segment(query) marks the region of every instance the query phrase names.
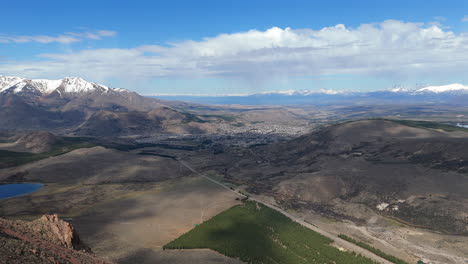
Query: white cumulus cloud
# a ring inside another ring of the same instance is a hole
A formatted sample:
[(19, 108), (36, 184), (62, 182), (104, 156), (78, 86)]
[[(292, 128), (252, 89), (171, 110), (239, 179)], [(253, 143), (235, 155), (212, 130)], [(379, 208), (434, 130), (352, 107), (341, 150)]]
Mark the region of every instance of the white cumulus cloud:
[[(166, 45), (144, 45), (127, 49), (100, 49), (84, 50), (68, 53), (58, 53), (40, 54), (40, 61), (10, 61), (0, 64), (0, 73), (33, 77), (66, 76), (70, 75), (90, 78), (95, 80), (133, 78), (186, 77), (215, 77), (254, 78), (267, 79), (279, 76), (300, 76), (346, 74), (382, 76), (388, 77), (415, 76), (426, 77), (465, 74), (468, 67), (468, 33), (455, 33), (436, 23), (413, 23), (394, 20), (389, 20), (379, 23), (363, 24), (355, 28), (349, 28), (341, 24), (320, 29), (298, 29), (274, 27), (264, 31), (256, 30), (208, 37), (198, 41), (192, 40), (170, 43)], [(70, 38), (98, 38), (115, 33), (109, 32), (66, 34)]]

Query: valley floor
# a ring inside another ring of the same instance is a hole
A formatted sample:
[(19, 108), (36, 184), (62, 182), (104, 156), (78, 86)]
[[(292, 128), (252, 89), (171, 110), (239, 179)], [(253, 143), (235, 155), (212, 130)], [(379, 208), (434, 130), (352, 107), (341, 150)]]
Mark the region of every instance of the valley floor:
[[(223, 256), (211, 250), (162, 250), (162, 246), (182, 235), (197, 225), (241, 202), (235, 199), (242, 197), (187, 170), (179, 167), (178, 162), (166, 157), (146, 156), (139, 155), (140, 149), (123, 153), (98, 149), (88, 151), (88, 156), (77, 155), (80, 151), (23, 166), (30, 170), (28, 177), (48, 175), (47, 163), (60, 164), (78, 158), (82, 164), (87, 164), (86, 157), (95, 158), (92, 151), (99, 151), (99, 155), (106, 155), (105, 160), (126, 161), (145, 167), (145, 178), (140, 182), (134, 180), (125, 182), (127, 178), (117, 177), (123, 182), (107, 183), (99, 179), (111, 179), (111, 175), (120, 171), (107, 169), (106, 174), (92, 175), (80, 181), (71, 181), (62, 184), (50, 182), (38, 192), (25, 196), (0, 200), (0, 217), (31, 219), (46, 213), (57, 213), (75, 226), (81, 237), (93, 250), (97, 256), (119, 263), (229, 263), (241, 263), (240, 261)], [(366, 214), (368, 220), (366, 225), (357, 225), (351, 222), (332, 220), (313, 211), (287, 211), (291, 214), (334, 235), (342, 233), (353, 237), (414, 264), (418, 259), (429, 260), (433, 263), (466, 263), (468, 259), (468, 237), (444, 235), (406, 226), (373, 213), (367, 208), (358, 208), (350, 204), (348, 209)], [(222, 181), (223, 176), (202, 169), (214, 156), (198, 152), (196, 154), (182, 150), (165, 150), (154, 148), (157, 153), (185, 158), (199, 171)], [(270, 196), (251, 196), (270, 204), (275, 204), (275, 200)], [(107, 163), (94, 161), (89, 164), (100, 164), (91, 168), (91, 173), (101, 170)], [(125, 167), (125, 175), (133, 177), (140, 172)], [(145, 179), (157, 179), (145, 183)], [(79, 177), (71, 174), (66, 177)], [(162, 175), (165, 173), (173, 173), (173, 175)]]
[(139, 263), (152, 263), (156, 260), (164, 260), (171, 263), (178, 263), (180, 258), (193, 259), (202, 263), (210, 263), (211, 257), (216, 263), (226, 257), (206, 251), (194, 251), (185, 253), (161, 252), (162, 246), (188, 231), (195, 226), (230, 207), (238, 203), (236, 195), (220, 188), (204, 179), (197, 177), (191, 177), (160, 184), (163, 188), (155, 188), (135, 197), (107, 202), (96, 206), (82, 215), (73, 219), (73, 223), (82, 236), (99, 256), (121, 263), (134, 263), (137, 258)]
[[(28, 196), (17, 197), (0, 201), (0, 214), (23, 219), (32, 219), (45, 212), (59, 212), (61, 217), (73, 224), (83, 240), (91, 247), (96, 255), (104, 259), (119, 263), (208, 263), (241, 263), (210, 250), (172, 251), (163, 251), (162, 246), (188, 231), (196, 225), (229, 208), (239, 203), (235, 194), (219, 187), (205, 179), (196, 176), (156, 183), (136, 184), (131, 183), (121, 184), (79, 185), (66, 185), (48, 184), (39, 191)], [(64, 198), (71, 202), (64, 202)]]

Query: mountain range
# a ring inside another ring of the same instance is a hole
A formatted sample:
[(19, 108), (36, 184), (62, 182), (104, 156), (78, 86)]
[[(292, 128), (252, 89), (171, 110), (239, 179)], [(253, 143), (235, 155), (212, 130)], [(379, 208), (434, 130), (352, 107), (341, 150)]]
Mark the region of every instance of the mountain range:
[(201, 122), (193, 122), (199, 120), (188, 114), (173, 108), (174, 103), (161, 101), (157, 99), (145, 97), (125, 89), (113, 88), (87, 81), (81, 78), (69, 77), (58, 80), (34, 79), (0, 76), (0, 128), (14, 130), (48, 130), (57, 133), (62, 133), (82, 135), (103, 135), (107, 136), (126, 135), (137, 132), (141, 134), (157, 132), (158, 133), (169, 133), (175, 131), (182, 133), (201, 133), (205, 131)]
[(179, 100), (196, 103), (213, 104), (234, 104), (257, 105), (289, 105), (296, 104), (331, 105), (335, 104), (346, 105), (371, 104), (447, 104), (465, 105), (464, 104), (468, 98), (468, 86), (460, 84), (450, 84), (441, 86), (430, 86), (414, 89), (397, 88), (385, 90), (367, 92), (341, 91), (321, 89), (317, 91), (311, 90), (291, 90), (239, 95), (203, 96), (171, 95), (158, 95), (152, 97), (167, 100)]
[(414, 90), (410, 90), (399, 88), (390, 90), (367, 92), (341, 92), (330, 90), (311, 91), (307, 90), (298, 91), (294, 90), (247, 95), (213, 96), (170, 96), (146, 97), (122, 88), (112, 88), (75, 77), (68, 77), (58, 80), (34, 79), (0, 76), (0, 126), (4, 130), (45, 130), (60, 134), (104, 136), (148, 135), (158, 133), (198, 134), (215, 132), (219, 130), (220, 123), (227, 120), (209, 120), (193, 113), (197, 107), (203, 107), (194, 103), (211, 104), (269, 105), (353, 106), (358, 105), (429, 105), (433, 104), (464, 105), (468, 99), (468, 87), (460, 84), (441, 86), (430, 86)]
[(28, 79), (17, 77), (0, 76), (0, 96), (3, 98), (21, 98), (24, 102), (33, 103), (45, 106), (49, 105), (54, 106), (63, 110), (69, 110), (79, 108), (119, 110), (140, 110), (138, 111), (150, 110), (162, 104), (156, 100), (148, 99), (128, 90), (119, 88), (110, 88), (106, 86), (87, 81), (81, 78), (73, 77), (68, 77), (58, 80), (36, 79)]

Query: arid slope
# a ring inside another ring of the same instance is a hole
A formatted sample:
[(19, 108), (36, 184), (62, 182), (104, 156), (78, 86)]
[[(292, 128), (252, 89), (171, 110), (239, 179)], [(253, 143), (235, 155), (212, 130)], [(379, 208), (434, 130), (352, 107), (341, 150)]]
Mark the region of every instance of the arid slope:
[(32, 221), (27, 221), (0, 219), (0, 263), (15, 263), (22, 264), (45, 263), (72, 263), (101, 264), (110, 263), (94, 256), (90, 248), (81, 241), (78, 234), (72, 225), (58, 218), (57, 215), (44, 215), (39, 219)]
[(332, 216), (365, 221), (352, 212), (343, 211), (338, 205), (342, 202), (348, 202), (365, 205), (379, 213), (413, 225), (456, 234), (467, 234), (468, 188), (468, 134), (463, 132), (447, 132), (439, 130), (411, 127), (387, 120), (364, 120), (330, 126), (288, 142), (251, 148), (241, 153), (227, 153), (220, 155), (213, 167), (218, 168), (231, 182), (247, 185), (250, 192), (271, 195), (287, 207), (312, 209)]

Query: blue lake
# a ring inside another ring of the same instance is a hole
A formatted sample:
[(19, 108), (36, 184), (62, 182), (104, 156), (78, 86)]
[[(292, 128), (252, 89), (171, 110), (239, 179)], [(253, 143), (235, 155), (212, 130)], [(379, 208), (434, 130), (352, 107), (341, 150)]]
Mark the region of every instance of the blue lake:
[(17, 196), (26, 194), (34, 192), (40, 189), (43, 185), (44, 184), (28, 183), (24, 183), (22, 184), (6, 184), (0, 185), (0, 199)]

